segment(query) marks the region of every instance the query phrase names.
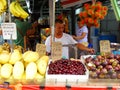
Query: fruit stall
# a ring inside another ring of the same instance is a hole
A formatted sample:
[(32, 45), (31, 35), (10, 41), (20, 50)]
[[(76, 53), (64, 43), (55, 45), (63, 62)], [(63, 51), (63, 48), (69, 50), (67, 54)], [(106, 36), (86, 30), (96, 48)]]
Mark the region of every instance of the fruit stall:
[(53, 61), (50, 56), (45, 56), (47, 55), (43, 54), (38, 53), (44, 49), (40, 50), (32, 51), (29, 50), (21, 53), (22, 49), (18, 47), (20, 46), (14, 46), (14, 49), (12, 53), (10, 50), (10, 46), (8, 43), (4, 43), (4, 44), (0, 46), (0, 73), (1, 71), (0, 80), (1, 88), (6, 88), (6, 84), (9, 84), (9, 88), (13, 89), (14, 90), (67, 90), (65, 89), (72, 90), (84, 90), (82, 89), (89, 90), (97, 90), (95, 89), (102, 90), (119, 90), (120, 83), (120, 55), (111, 53), (106, 54), (102, 52), (101, 54), (97, 55), (82, 55), (80, 59), (72, 59), (74, 58), (68, 59), (60, 59)]
[[(109, 41), (103, 40), (102, 44), (100, 46), (100, 54), (98, 55), (81, 55), (80, 59), (76, 58), (72, 58), (68, 59), (62, 58), (60, 57), (60, 53), (61, 49), (57, 47), (53, 46), (53, 50), (55, 54), (51, 56), (47, 56), (46, 53), (46, 48), (44, 44), (37, 44), (36, 46), (36, 50), (34, 51), (30, 50), (24, 51), (24, 50), (21, 46), (17, 45), (10, 45), (10, 44), (6, 42), (1, 45), (0, 46), (0, 90), (84, 90), (97, 90), (119, 90), (120, 88), (120, 54), (114, 54), (111, 50), (110, 44)], [(49, 28), (44, 29), (42, 32), (41, 37), (45, 40), (47, 36), (51, 33), (52, 37), (53, 40), (54, 38), (54, 30), (53, 32), (54, 20), (54, 5), (55, 3), (50, 0), (51, 3), (50, 8), (52, 10), (50, 16), (53, 19), (49, 20), (52, 22), (50, 26), (52, 30), (52, 33)], [(10, 7), (11, 14), (12, 13), (16, 15), (18, 15), (12, 10), (16, 10), (13, 7), (15, 4), (20, 7), (19, 3), (15, 2), (13, 2)], [(21, 18), (25, 18), (28, 17), (28, 14), (24, 12), (24, 13)], [(96, 20), (96, 27), (99, 27), (99, 22), (98, 24)], [(92, 21), (91, 19), (88, 24), (89, 24), (90, 26), (94, 24), (89, 23)], [(103, 19), (105, 17), (100, 17), (99, 18)], [(82, 14), (79, 15), (83, 18)], [(103, 15), (106, 15), (105, 11)], [(99, 15), (101, 14), (97, 13), (98, 17)], [(106, 7), (103, 9), (107, 10)], [(117, 45), (120, 47), (120, 44)], [(46, 34), (46, 36), (44, 35), (42, 34)], [(0, 0), (3, 1), (5, 0)]]

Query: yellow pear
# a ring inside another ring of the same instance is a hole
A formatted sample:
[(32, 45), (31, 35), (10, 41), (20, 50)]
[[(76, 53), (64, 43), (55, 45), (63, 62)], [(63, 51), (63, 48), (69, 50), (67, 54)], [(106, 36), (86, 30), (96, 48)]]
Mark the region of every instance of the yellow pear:
[(14, 65), (13, 70), (13, 75), (14, 79), (18, 79), (18, 80), (22, 79), (22, 78), (24, 71), (24, 65), (21, 61), (17, 61)]
[(35, 62), (31, 62), (27, 65), (26, 70), (26, 79), (27, 79), (30, 80), (28, 79), (33, 80), (34, 79), (37, 72), (37, 67)]
[(49, 56), (45, 55), (43, 56), (38, 60), (42, 60), (46, 61), (47, 64), (49, 60)]
[(20, 50), (15, 49), (11, 54), (9, 62), (11, 64), (15, 64), (16, 62), (21, 60), (22, 58), (22, 53), (18, 51)]
[(39, 58), (39, 54), (37, 52), (31, 51), (27, 51), (23, 54), (23, 58), (25, 62), (33, 62), (38, 60)]
[(8, 62), (10, 60), (10, 56), (9, 52), (5, 51), (3, 51), (0, 55), (0, 64), (4, 64)]
[(44, 60), (39, 60), (37, 64), (37, 67), (40, 74), (44, 75), (46, 73), (47, 65), (46, 61)]
[(1, 77), (5, 78), (9, 78), (11, 75), (13, 70), (13, 66), (11, 64), (7, 63), (3, 65), (2, 66), (0, 72), (1, 73)]

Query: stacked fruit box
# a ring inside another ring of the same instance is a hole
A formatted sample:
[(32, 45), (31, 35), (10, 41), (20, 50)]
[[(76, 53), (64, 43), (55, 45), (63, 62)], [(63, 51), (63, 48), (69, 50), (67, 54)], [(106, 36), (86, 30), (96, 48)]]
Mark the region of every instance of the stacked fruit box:
[(87, 82), (89, 78), (89, 72), (83, 63), (77, 60), (58, 60), (54, 62), (50, 62), (47, 69), (46, 76), (46, 80), (47, 82), (51, 81), (56, 82), (61, 82), (65, 83), (69, 82), (67, 83), (72, 82)]

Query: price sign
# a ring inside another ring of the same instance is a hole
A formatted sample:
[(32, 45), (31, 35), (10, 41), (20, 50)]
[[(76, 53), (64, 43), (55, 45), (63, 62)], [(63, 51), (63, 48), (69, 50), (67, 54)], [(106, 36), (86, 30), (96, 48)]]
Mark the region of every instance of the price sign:
[[(16, 24), (14, 23), (2, 23), (1, 26), (3, 35), (3, 39), (7, 39), (8, 40), (12, 38), (12, 39), (16, 40), (14, 39), (17, 39)], [(11, 36), (12, 36), (13, 37), (11, 37)]]
[(58, 60), (62, 58), (62, 46), (61, 42), (52, 42), (52, 61)]
[(41, 58), (43, 55), (46, 55), (46, 46), (43, 44), (37, 44), (36, 47), (36, 52), (38, 52)]
[(110, 41), (108, 40), (101, 40), (100, 43), (100, 52), (103, 53), (110, 53), (111, 51), (110, 45)]

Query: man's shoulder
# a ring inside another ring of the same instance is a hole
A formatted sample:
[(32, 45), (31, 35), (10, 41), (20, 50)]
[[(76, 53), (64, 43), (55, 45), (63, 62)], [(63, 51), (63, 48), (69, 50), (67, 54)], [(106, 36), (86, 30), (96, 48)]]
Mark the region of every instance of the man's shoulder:
[(70, 34), (64, 33), (63, 32), (63, 36), (70, 36)]
[(49, 41), (51, 37), (52, 36), (48, 36), (46, 39), (46, 41)]

